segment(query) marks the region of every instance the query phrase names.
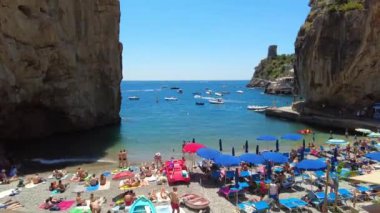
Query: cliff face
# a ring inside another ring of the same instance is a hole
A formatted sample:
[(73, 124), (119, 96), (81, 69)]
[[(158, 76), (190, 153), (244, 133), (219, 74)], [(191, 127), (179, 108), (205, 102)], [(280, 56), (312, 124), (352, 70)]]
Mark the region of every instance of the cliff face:
[(122, 46), (119, 42), (119, 25), (120, 13), (119, 0), (0, 0), (0, 7), (0, 138), (7, 138), (14, 139), (46, 136), (55, 133), (81, 130), (119, 122), (121, 67), (121, 58)]
[(299, 32), (296, 42), (296, 51), (295, 73), (300, 95), (304, 97), (308, 105), (319, 105), (323, 104), (327, 106), (355, 110), (365, 106), (369, 106), (375, 102), (380, 101), (380, 60), (380, 1), (376, 0), (356, 1), (351, 0), (340, 4), (330, 0), (330, 4), (324, 4), (323, 1), (311, 1), (312, 9), (304, 25)]

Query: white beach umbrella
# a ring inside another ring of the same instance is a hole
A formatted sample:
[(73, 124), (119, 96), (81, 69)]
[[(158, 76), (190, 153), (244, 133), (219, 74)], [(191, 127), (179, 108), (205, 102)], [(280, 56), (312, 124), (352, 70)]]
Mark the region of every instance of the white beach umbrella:
[(380, 138), (380, 133), (377, 133), (373, 132), (369, 134), (368, 137), (373, 138)]
[(328, 139), (330, 140), (326, 141), (326, 144), (335, 145), (346, 145), (350, 142), (348, 142), (342, 139)]
[(368, 129), (360, 128), (356, 128), (355, 131), (360, 132), (364, 134), (368, 134), (372, 133), (372, 131)]

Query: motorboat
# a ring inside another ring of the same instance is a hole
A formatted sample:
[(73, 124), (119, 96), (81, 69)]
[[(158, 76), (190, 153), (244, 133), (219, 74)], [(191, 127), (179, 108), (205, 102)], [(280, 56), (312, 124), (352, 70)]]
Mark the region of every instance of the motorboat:
[(224, 104), (224, 100), (221, 98), (217, 98), (215, 99), (211, 99), (210, 98), (209, 103), (214, 104)]
[(200, 95), (194, 95), (194, 98), (197, 99), (201, 99), (203, 97)]
[(245, 92), (241, 90), (237, 90), (236, 92), (240, 94), (243, 94)]
[(263, 112), (269, 107), (267, 106), (262, 106), (254, 105), (251, 105), (247, 106), (248, 111), (249, 110), (252, 110), (258, 112)]
[(131, 96), (127, 98), (130, 100), (137, 100), (141, 99), (137, 96)]
[(177, 91), (179, 94), (183, 94), (183, 90), (182, 89), (178, 89)]
[(213, 93), (217, 96), (221, 97), (222, 95), (223, 97), (223, 94), (219, 92), (218, 92)]
[(172, 87), (169, 89), (174, 90), (179, 90), (181, 88), (177, 87)]
[(176, 101), (179, 99), (175, 97), (165, 97), (164, 99), (167, 101)]
[(212, 90), (208, 90), (205, 92), (207, 95), (211, 95), (212, 94)]
[(196, 105), (202, 106), (206, 104), (203, 102), (196, 102)]
[(209, 207), (210, 201), (207, 199), (198, 195), (194, 194), (186, 194), (181, 197), (185, 205), (186, 206), (191, 209), (198, 210), (200, 210), (205, 209)]

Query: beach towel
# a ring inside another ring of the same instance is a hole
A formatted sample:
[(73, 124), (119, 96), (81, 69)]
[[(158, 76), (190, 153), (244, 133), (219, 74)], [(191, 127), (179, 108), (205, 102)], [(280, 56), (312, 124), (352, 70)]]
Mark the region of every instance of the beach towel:
[[(161, 206), (156, 206), (156, 211), (159, 212), (167, 212), (171, 213), (172, 211), (171, 205), (159, 205)], [(185, 213), (184, 209), (182, 208), (181, 207), (179, 212), (181, 213)]]
[(60, 191), (56, 190), (52, 190), (54, 191), (51, 191), (51, 195), (61, 194), (60, 193)]
[(141, 183), (140, 185), (131, 187), (127, 186), (124, 186), (118, 188), (121, 190), (130, 190), (138, 188), (142, 186)]
[(110, 186), (111, 182), (109, 181), (107, 181), (105, 185), (102, 186), (102, 185), (99, 186), (99, 190), (102, 191), (102, 190), (106, 190), (110, 189)]
[[(74, 200), (64, 200), (59, 203), (55, 205), (58, 206), (60, 210), (60, 211), (64, 211), (69, 209), (75, 202)], [(42, 203), (39, 207), (39, 208), (44, 209), (45, 209), (45, 203)]]
[(157, 180), (157, 177), (155, 176), (150, 176), (152, 177), (147, 177), (143, 180), (145, 180), (149, 182), (153, 182)]
[(108, 171), (104, 171), (102, 174), (106, 177), (108, 177), (112, 176), (112, 173)]
[[(170, 202), (170, 200), (169, 196), (166, 197), (168, 198), (164, 199), (160, 196), (160, 192), (157, 192), (156, 195), (157, 199), (157, 203), (165, 203)], [(167, 195), (170, 193), (166, 192), (167, 194)]]
[(11, 192), (15, 190), (16, 189), (10, 189), (8, 190), (7, 190), (0, 192), (0, 199), (8, 196), (13, 193)]
[(90, 207), (86, 206), (78, 206), (80, 207), (75, 207), (70, 210), (69, 213), (91, 213)]
[(90, 186), (86, 187), (86, 191), (89, 192), (97, 191), (99, 188), (99, 183), (98, 185), (92, 186)]

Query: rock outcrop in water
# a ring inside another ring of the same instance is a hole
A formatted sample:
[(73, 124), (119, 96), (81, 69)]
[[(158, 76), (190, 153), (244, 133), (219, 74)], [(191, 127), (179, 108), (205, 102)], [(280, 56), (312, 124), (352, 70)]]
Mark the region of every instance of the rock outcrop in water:
[(41, 137), (56, 133), (76, 131), (119, 122), (121, 69), (121, 58), (122, 46), (119, 42), (119, 31), (120, 11), (119, 0), (0, 0), (0, 138), (17, 139), (24, 138)]
[(296, 42), (296, 53), (295, 72), (300, 95), (304, 97), (308, 106), (323, 106), (346, 110), (353, 111), (367, 107), (380, 100), (380, 86), (379, 82), (380, 76), (380, 0), (374, 0), (356, 1), (350, 0), (332, 0), (328, 1), (311, 1), (310, 5), (312, 8), (310, 13), (307, 18), (305, 23), (300, 30)]

